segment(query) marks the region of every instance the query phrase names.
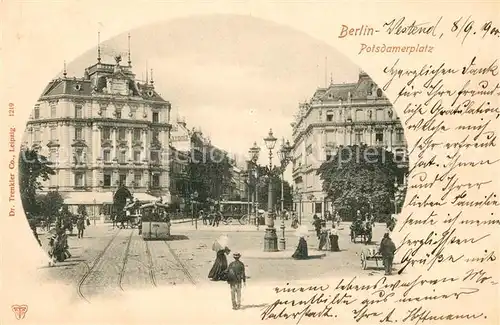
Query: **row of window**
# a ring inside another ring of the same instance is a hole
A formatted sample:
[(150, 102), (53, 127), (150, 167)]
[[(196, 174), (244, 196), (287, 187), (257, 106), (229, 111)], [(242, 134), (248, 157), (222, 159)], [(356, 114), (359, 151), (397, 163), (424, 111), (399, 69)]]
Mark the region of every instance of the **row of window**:
[[(74, 110), (74, 117), (77, 118), (83, 118), (83, 105), (79, 104), (76, 104)], [(55, 105), (51, 105), (50, 108), (50, 117), (53, 118), (57, 118), (57, 106)], [(38, 104), (34, 107), (33, 119), (39, 119), (40, 117), (40, 108)], [(159, 117), (159, 112), (153, 112), (152, 115), (152, 120), (150, 120), (154, 123), (158, 123), (160, 122)], [(121, 119), (122, 117), (122, 113), (120, 110), (116, 110), (115, 113), (116, 118)]]
[[(111, 128), (104, 128), (102, 129), (101, 138), (103, 140), (111, 140)], [(132, 130), (132, 140), (135, 141), (141, 141), (141, 137), (142, 129), (136, 129), (138, 128)], [(124, 128), (119, 128), (117, 134), (117, 139), (121, 141), (123, 140), (127, 140), (126, 137), (126, 129)], [(156, 130), (152, 131), (152, 136), (153, 142), (158, 141), (160, 136), (160, 132), (161, 131)]]
[[(83, 131), (83, 127), (75, 127), (74, 132), (74, 140), (84, 140)], [(102, 128), (101, 139), (103, 140), (111, 140), (111, 128)], [(126, 134), (126, 128), (119, 128), (117, 134), (117, 139), (120, 141), (127, 141)], [(132, 141), (141, 141), (141, 137), (142, 129), (133, 129), (132, 134)], [(50, 128), (50, 140), (57, 140), (59, 137), (57, 133), (57, 128)], [(40, 141), (41, 131), (36, 128), (33, 132), (33, 141)], [(152, 137), (154, 143), (159, 141), (160, 132), (156, 130), (152, 132)]]
[[(74, 156), (76, 163), (82, 163), (86, 161), (85, 157), (85, 153), (83, 149), (76, 149)], [(116, 154), (117, 161), (120, 163), (126, 163), (128, 159), (127, 150), (118, 150)], [(160, 153), (157, 151), (150, 151), (150, 162), (155, 163), (160, 163)], [(133, 161), (137, 163), (141, 161), (142, 154), (141, 150), (133, 150)], [(103, 150), (103, 162), (111, 162), (112, 158), (111, 157), (111, 150)], [(55, 158), (55, 153), (51, 155), (51, 162), (53, 158)]]
[[(384, 134), (383, 130), (376, 130), (375, 135), (375, 143), (378, 144), (383, 143), (384, 139)], [(359, 130), (355, 131), (355, 137), (354, 141), (358, 144), (364, 142), (364, 133), (362, 130)], [(395, 141), (398, 142), (404, 142), (404, 130), (402, 129), (397, 129), (396, 132), (396, 137)], [(306, 147), (306, 155), (308, 155), (312, 154), (313, 150), (312, 148), (312, 144), (311, 144)]]
[[(75, 151), (73, 156), (75, 164), (82, 164), (86, 162), (86, 153), (83, 148), (77, 148)], [(127, 151), (126, 150), (118, 150), (116, 153), (116, 158), (119, 163), (127, 163), (128, 159)], [(150, 162), (153, 163), (160, 164), (160, 152), (156, 151), (150, 151)], [(139, 150), (133, 150), (133, 160), (136, 164), (141, 162), (142, 152)], [(103, 150), (103, 158), (104, 162), (112, 162), (111, 154), (111, 150)], [(48, 156), (49, 161), (56, 163), (58, 158), (56, 151), (51, 151)], [(183, 169), (180, 171), (184, 171)]]
[[(355, 112), (354, 121), (369, 120), (382, 121), (386, 120), (385, 114), (385, 110), (383, 109), (376, 109), (375, 112), (375, 117), (373, 120), (372, 111), (370, 110), (366, 111), (366, 115), (369, 118), (365, 118), (365, 113), (364, 115), (365, 110), (361, 109), (357, 109)], [(331, 122), (335, 120), (335, 115), (334, 111), (328, 111), (326, 114), (326, 121)], [(339, 114), (340, 118), (338, 119), (342, 119), (342, 110), (339, 110)], [(389, 114), (389, 118), (392, 118), (392, 110), (387, 113)], [(348, 112), (346, 118), (350, 118), (351, 117), (349, 113)]]
[[(74, 173), (74, 181), (75, 187), (82, 187), (86, 186), (85, 181), (85, 173)], [(113, 186), (112, 181), (112, 173), (104, 173), (103, 178), (103, 187), (109, 187)], [(160, 187), (160, 174), (153, 174), (151, 177), (151, 185), (154, 189)], [(133, 182), (135, 186), (143, 186), (142, 181), (142, 173), (135, 173)], [(127, 185), (127, 174), (119, 174), (118, 185)]]

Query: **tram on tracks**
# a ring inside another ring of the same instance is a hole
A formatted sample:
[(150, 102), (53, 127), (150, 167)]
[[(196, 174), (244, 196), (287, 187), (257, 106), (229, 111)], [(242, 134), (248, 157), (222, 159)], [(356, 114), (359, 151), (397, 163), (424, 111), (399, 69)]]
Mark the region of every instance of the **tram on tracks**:
[(167, 205), (157, 201), (141, 205), (139, 209), (141, 218), (142, 228), (142, 234), (143, 240), (165, 240), (169, 238), (171, 234), (171, 222), (170, 217), (168, 213), (168, 207)]

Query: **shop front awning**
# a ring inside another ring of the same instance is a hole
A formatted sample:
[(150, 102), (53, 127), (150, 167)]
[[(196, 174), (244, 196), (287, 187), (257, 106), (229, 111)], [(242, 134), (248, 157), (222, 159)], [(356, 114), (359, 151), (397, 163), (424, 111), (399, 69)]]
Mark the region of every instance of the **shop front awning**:
[(159, 198), (146, 193), (136, 193), (138, 192), (134, 193), (133, 194), (134, 199), (137, 199), (142, 202), (148, 201), (146, 202), (153, 202), (158, 200)]
[(68, 192), (66, 193), (61, 193), (64, 200), (64, 204), (71, 205), (92, 205), (113, 204), (113, 197), (112, 192)]

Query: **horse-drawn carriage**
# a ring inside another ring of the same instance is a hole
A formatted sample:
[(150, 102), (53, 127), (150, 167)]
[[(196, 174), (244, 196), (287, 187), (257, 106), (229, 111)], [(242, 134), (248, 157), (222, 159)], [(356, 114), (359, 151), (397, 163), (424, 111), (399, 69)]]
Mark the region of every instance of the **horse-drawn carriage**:
[(351, 242), (357, 243), (356, 242), (357, 237), (361, 237), (364, 244), (367, 244), (371, 242), (372, 238), (372, 230), (373, 226), (372, 222), (368, 220), (364, 220), (360, 218), (356, 218), (352, 223), (350, 229), (350, 234)]
[(140, 222), (140, 218), (141, 214), (139, 209), (141, 204), (138, 200), (127, 199), (125, 207), (120, 211), (116, 211), (114, 216), (113, 221), (114, 226), (121, 228), (135, 228), (139, 226)]

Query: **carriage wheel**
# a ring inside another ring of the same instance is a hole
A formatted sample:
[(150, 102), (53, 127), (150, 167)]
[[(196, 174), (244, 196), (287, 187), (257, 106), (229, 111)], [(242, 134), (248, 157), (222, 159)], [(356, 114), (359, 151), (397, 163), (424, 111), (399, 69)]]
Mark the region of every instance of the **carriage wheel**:
[(366, 256), (364, 252), (361, 252), (361, 266), (363, 270), (366, 270), (367, 268), (367, 263)]

